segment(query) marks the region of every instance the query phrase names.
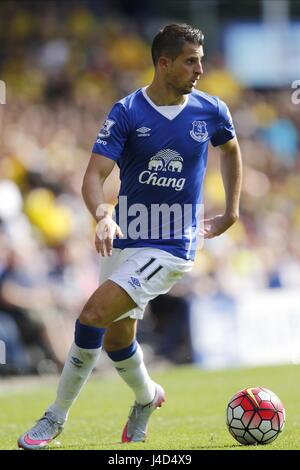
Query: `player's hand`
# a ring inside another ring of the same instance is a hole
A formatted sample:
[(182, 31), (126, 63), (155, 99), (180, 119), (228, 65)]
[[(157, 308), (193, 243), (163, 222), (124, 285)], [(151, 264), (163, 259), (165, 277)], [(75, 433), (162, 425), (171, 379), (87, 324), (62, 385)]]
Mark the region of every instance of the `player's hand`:
[(202, 230), (200, 231), (200, 235), (206, 239), (213, 238), (222, 234), (231, 226), (236, 222), (237, 218), (232, 216), (222, 215), (218, 215), (208, 219), (204, 219), (203, 223), (204, 223)]
[(123, 234), (120, 228), (112, 218), (110, 215), (106, 215), (99, 220), (96, 227), (95, 242), (95, 246), (98, 253), (102, 256), (112, 256), (113, 241), (114, 237), (123, 237)]

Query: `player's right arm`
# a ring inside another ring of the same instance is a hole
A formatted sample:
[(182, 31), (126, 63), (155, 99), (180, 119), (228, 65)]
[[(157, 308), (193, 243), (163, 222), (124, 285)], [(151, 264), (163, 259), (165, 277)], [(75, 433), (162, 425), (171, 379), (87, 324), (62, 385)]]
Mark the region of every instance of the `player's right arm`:
[(112, 171), (115, 165), (115, 161), (102, 155), (92, 153), (83, 179), (82, 190), (82, 195), (85, 203), (89, 211), (97, 223), (95, 239), (95, 245), (98, 252), (103, 256), (111, 256), (112, 250), (113, 238), (116, 236), (123, 236), (120, 228), (114, 221), (111, 216), (112, 211), (110, 209), (111, 205), (106, 202), (103, 187), (103, 186), (106, 179)]

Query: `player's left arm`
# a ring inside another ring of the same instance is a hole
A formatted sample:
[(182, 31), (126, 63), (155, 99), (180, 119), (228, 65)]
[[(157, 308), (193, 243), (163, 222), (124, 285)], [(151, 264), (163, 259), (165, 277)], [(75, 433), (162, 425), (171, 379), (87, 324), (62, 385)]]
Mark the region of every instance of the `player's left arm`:
[(212, 238), (223, 233), (238, 220), (239, 214), (239, 206), (242, 178), (242, 162), (240, 149), (236, 136), (220, 146), (221, 150), (221, 172), (225, 193), (226, 206), (223, 214), (204, 220), (204, 225), (203, 234), (204, 238)]
[(239, 218), (239, 206), (242, 178), (242, 162), (240, 149), (236, 136), (232, 139), (220, 146), (221, 150), (221, 171), (226, 199), (226, 204), (225, 215), (229, 218), (227, 219), (233, 223)]

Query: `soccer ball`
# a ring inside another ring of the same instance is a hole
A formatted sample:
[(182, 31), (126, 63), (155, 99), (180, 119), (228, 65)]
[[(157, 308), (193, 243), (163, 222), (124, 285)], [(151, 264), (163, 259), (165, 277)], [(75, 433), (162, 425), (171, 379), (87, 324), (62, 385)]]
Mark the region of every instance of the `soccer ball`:
[(285, 410), (281, 401), (273, 392), (265, 388), (259, 387), (243, 389), (232, 397), (228, 404), (226, 415), (226, 423), (229, 431), (234, 438), (240, 443), (245, 445), (262, 444), (268, 444), (276, 439), (283, 429), (285, 422)]

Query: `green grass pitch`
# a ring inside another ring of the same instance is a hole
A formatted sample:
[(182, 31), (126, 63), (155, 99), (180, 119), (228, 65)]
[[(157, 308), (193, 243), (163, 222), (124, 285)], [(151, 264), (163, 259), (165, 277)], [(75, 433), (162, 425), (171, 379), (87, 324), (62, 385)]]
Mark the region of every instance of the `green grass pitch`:
[[(220, 371), (204, 371), (192, 366), (181, 366), (158, 372), (153, 370), (152, 377), (166, 389), (167, 401), (162, 408), (153, 414), (150, 422), (147, 443), (120, 444), (121, 432), (126, 420), (133, 397), (132, 393), (116, 374), (93, 377), (86, 386), (72, 409), (64, 431), (57, 439), (61, 444), (54, 442), (51, 447), (55, 449), (128, 450), (148, 449), (155, 450), (165, 449), (188, 450), (219, 449), (223, 450), (264, 449), (272, 450), (283, 449), (300, 449), (300, 382), (299, 365), (242, 369), (232, 369)], [(228, 433), (225, 423), (225, 411), (228, 400), (240, 389), (252, 386), (264, 386), (274, 391), (283, 401), (287, 416), (285, 428), (277, 440), (266, 446), (241, 446)], [(0, 420), (0, 449), (16, 449), (16, 439), (38, 419), (46, 407), (54, 400), (56, 386), (53, 382), (50, 386), (42, 381), (40, 385), (26, 387), (22, 390), (9, 390), (7, 386), (2, 391), (0, 386), (1, 413)]]

